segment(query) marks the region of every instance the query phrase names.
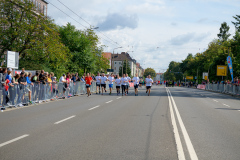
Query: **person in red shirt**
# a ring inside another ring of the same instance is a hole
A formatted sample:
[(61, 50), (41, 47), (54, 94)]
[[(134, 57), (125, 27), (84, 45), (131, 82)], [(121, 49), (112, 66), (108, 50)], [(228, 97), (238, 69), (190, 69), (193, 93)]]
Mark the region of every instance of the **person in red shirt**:
[(88, 98), (90, 94), (91, 81), (92, 82), (93, 81), (92, 77), (88, 75), (90, 74), (88, 72), (86, 78), (85, 76), (85, 81), (87, 90)]

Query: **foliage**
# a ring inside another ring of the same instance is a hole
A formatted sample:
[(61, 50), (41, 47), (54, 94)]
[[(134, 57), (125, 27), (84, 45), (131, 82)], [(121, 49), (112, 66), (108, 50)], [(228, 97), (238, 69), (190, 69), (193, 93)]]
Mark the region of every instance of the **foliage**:
[(151, 77), (156, 77), (156, 73), (154, 69), (152, 68), (147, 68), (146, 70), (145, 68), (144, 77), (148, 77), (146, 76), (151, 75)]
[[(232, 56), (233, 64), (233, 74), (235, 77), (240, 75), (240, 36), (239, 32), (236, 32), (235, 36), (231, 39), (224, 42), (219, 43), (221, 42), (218, 40), (214, 40), (210, 42), (206, 51), (202, 53), (198, 53), (195, 55), (190, 54), (181, 62), (173, 62), (175, 61), (170, 62), (168, 69), (165, 73), (164, 76), (166, 80), (183, 80), (181, 79), (187, 76), (197, 76), (198, 82), (199, 83), (203, 82), (202, 81), (202, 73), (205, 72), (209, 72), (209, 80), (212, 81), (212, 80), (217, 81), (222, 79), (222, 77), (217, 77), (216, 74), (217, 69), (217, 65), (227, 65), (227, 61), (226, 60), (228, 55)], [(230, 78), (230, 74), (229, 71), (227, 77), (224, 77), (225, 80)]]
[(69, 23), (65, 26), (63, 26), (59, 27), (59, 31), (62, 43), (69, 48), (70, 51), (72, 56), (72, 57), (70, 61), (72, 62), (68, 64), (68, 70), (71, 72), (76, 72), (83, 73), (90, 72), (95, 73), (99, 71), (105, 72), (108, 67), (109, 69), (109, 61), (105, 58), (102, 55), (102, 48), (97, 47), (98, 42), (99, 44), (99, 39), (95, 33), (91, 29), (83, 30), (77, 30), (75, 26)]
[(223, 42), (227, 41), (231, 34), (229, 34), (229, 31), (230, 27), (226, 24), (228, 23), (224, 22), (221, 24), (220, 30), (219, 28), (220, 32), (220, 33), (216, 35), (218, 36), (220, 41)]
[(65, 65), (68, 61), (69, 56), (68, 48), (63, 45), (60, 41), (57, 30), (57, 26), (54, 24), (52, 19), (36, 12), (34, 4), (28, 0), (20, 0), (10, 1), (0, 0), (0, 14), (2, 15), (0, 18), (0, 25), (4, 27), (0, 27), (0, 38), (1, 36), (0, 45), (0, 56), (2, 57), (6, 51), (15, 51), (19, 52), (20, 60), (20, 67), (25, 67), (26, 69), (37, 70), (44, 69), (58, 73), (66, 71)]
[[(129, 77), (132, 77), (133, 75), (131, 75), (131, 69), (130, 66), (127, 60), (123, 62), (123, 74), (126, 74), (127, 73)], [(122, 77), (122, 66), (119, 67), (119, 76)], [(126, 69), (127, 69), (127, 72), (126, 72)], [(128, 67), (126, 68), (126, 67)]]
[(235, 26), (238, 32), (240, 32), (240, 15), (237, 15), (232, 17), (238, 22), (232, 22)]

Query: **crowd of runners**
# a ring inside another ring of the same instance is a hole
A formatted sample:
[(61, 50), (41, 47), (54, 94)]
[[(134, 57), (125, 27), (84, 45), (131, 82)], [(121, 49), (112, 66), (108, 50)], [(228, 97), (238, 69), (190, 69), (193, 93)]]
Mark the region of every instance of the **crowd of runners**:
[(150, 75), (149, 75), (143, 80), (138, 77), (137, 74), (132, 79), (127, 75), (129, 74), (123, 74), (122, 78), (117, 75), (116, 79), (113, 74), (107, 75), (105, 77), (105, 74), (103, 72), (100, 76), (100, 72), (94, 79), (89, 75), (91, 74), (87, 73), (85, 80), (87, 91), (88, 98), (91, 94), (91, 93), (90, 89), (91, 85), (94, 80), (96, 81), (96, 94), (102, 94), (102, 96), (104, 92), (107, 92), (106, 89), (107, 80), (109, 83), (108, 82), (110, 92), (109, 95), (113, 94), (112, 93), (113, 87), (113, 83), (117, 84), (116, 85), (117, 96), (118, 95), (120, 95), (122, 91), (122, 97), (123, 95), (127, 96), (129, 92), (129, 86), (130, 88), (129, 82), (134, 82), (135, 96), (138, 96), (138, 89), (139, 85), (141, 88), (143, 84), (146, 84), (146, 93), (148, 93), (148, 97), (150, 95), (151, 91), (151, 87), (153, 83), (153, 80), (152, 80)]

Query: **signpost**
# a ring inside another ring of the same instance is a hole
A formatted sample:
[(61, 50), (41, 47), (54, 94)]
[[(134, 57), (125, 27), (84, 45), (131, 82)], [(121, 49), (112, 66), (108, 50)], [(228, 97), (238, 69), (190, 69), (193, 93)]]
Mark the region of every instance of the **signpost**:
[(227, 76), (227, 66), (223, 65), (217, 65), (217, 76)]
[(208, 72), (203, 72), (203, 74), (202, 79), (207, 80), (208, 78)]
[(191, 80), (193, 80), (193, 76), (186, 76), (186, 79)]
[(7, 68), (18, 69), (19, 65), (19, 53), (18, 52), (8, 51), (7, 54)]

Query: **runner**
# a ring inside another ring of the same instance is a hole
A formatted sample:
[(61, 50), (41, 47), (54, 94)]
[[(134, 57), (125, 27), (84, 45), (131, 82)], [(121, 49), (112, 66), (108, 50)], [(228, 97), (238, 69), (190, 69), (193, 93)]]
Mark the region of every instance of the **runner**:
[(90, 91), (91, 93), (90, 89), (92, 80), (93, 81), (91, 76), (89, 74), (88, 72), (87, 75), (85, 78), (86, 85), (88, 97), (87, 95), (88, 98), (90, 95)]
[(102, 94), (103, 96), (103, 91), (104, 89), (106, 93), (106, 81), (108, 80), (104, 73), (102, 73), (102, 75), (100, 79), (101, 86), (102, 90)]
[(123, 78), (122, 76), (121, 80), (122, 94), (123, 97), (123, 90), (125, 93), (126, 96), (126, 88), (128, 80), (125, 76), (125, 74), (123, 74)]
[(131, 81), (131, 78), (127, 76), (129, 75), (127, 74), (126, 73), (126, 77), (128, 81), (127, 83), (126, 90), (128, 95), (128, 91), (130, 86), (129, 85), (129, 81)]
[(146, 92), (146, 94), (148, 90), (146, 84), (148, 80), (148, 75), (145, 79), (145, 82)]
[(120, 93), (121, 79), (120, 80), (119, 75), (117, 75), (117, 79), (115, 81), (116, 85), (117, 95), (121, 94)]
[(109, 84), (110, 93), (109, 94), (110, 96), (112, 91), (113, 85), (113, 83), (115, 80), (112, 72), (111, 74), (108, 78)]
[(146, 84), (148, 95), (149, 97), (151, 90), (151, 88), (153, 81), (151, 78), (151, 76), (149, 74), (147, 81), (146, 79)]
[(139, 84), (139, 85), (142, 89), (143, 80), (141, 77)]
[(138, 92), (139, 80), (140, 82), (138, 75), (137, 77), (137, 73), (133, 79), (132, 79), (134, 83), (135, 95), (136, 96), (138, 96)]
[(100, 93), (100, 89), (101, 91), (100, 86), (100, 81), (101, 77), (99, 72), (95, 78), (96, 80), (96, 94), (98, 94), (98, 88), (99, 90), (99, 95)]

